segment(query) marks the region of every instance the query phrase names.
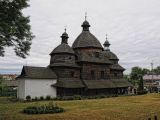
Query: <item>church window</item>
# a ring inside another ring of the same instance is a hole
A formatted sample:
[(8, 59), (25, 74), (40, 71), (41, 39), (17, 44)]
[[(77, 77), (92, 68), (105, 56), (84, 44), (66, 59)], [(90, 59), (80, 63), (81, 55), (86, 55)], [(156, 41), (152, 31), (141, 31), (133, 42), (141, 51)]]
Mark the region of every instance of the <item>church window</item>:
[(104, 71), (101, 71), (101, 79), (104, 79)]
[(117, 73), (114, 73), (114, 76), (117, 77), (118, 76)]
[(74, 72), (72, 72), (74, 71), (70, 72), (70, 76), (73, 77), (74, 77)]
[(95, 78), (95, 73), (92, 69), (91, 71), (91, 79), (94, 80)]

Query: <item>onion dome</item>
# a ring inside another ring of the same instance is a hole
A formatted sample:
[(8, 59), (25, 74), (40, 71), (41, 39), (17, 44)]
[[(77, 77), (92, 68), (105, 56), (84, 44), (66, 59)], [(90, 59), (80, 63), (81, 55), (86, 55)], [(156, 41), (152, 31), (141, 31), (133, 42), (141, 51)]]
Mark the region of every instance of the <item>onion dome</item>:
[(109, 50), (110, 43), (109, 42), (107, 39), (107, 33), (106, 36), (106, 40), (104, 44), (103, 44), (104, 46), (104, 50)]
[(85, 31), (89, 31), (90, 24), (89, 23), (86, 19), (81, 26), (82, 26), (84, 32)]
[(74, 52), (72, 48), (68, 45), (68, 38), (69, 38), (67, 33), (66, 32), (66, 28), (65, 31), (62, 35), (61, 37), (62, 39), (61, 44), (54, 49), (50, 54), (51, 56), (52, 54), (65, 53), (74, 54)]
[(106, 40), (103, 45), (104, 45), (104, 51), (102, 51), (102, 54), (106, 57), (107, 57), (111, 60), (119, 60), (117, 56), (117, 55), (110, 51), (109, 47), (110, 45), (109, 41), (107, 39), (107, 34), (106, 36)]
[(73, 49), (80, 48), (89, 48), (87, 47), (98, 48), (103, 49), (98, 39), (91, 33), (89, 31), (90, 24), (89, 23), (87, 20), (85, 20), (82, 25), (82, 27), (83, 29), (81, 34), (77, 37), (72, 46)]
[(67, 32), (66, 34), (66, 29), (65, 27), (65, 32), (63, 33), (61, 37), (62, 39), (62, 43), (64, 43), (68, 44), (68, 37), (69, 39)]

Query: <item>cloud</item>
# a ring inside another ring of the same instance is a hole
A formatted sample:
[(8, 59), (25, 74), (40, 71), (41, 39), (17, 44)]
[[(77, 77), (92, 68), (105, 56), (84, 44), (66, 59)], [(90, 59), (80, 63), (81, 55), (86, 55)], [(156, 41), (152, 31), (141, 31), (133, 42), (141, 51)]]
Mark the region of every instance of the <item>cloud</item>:
[(118, 55), (120, 60), (120, 64), (126, 68), (126, 72), (130, 71), (131, 67), (138, 66), (150, 68), (150, 63), (153, 59), (155, 66), (160, 65), (160, 48), (159, 50), (160, 42), (160, 33), (159, 35), (160, 27), (160, 15), (160, 1), (156, 0), (123, 0), (119, 1), (115, 0), (99, 0), (101, 1), (93, 0), (57, 0), (30, 0), (30, 7), (24, 10), (23, 11), (26, 16), (29, 15), (31, 22), (32, 30), (36, 37), (33, 41), (31, 48), (30, 55), (27, 59), (22, 59), (15, 56), (15, 54), (11, 48), (6, 48), (6, 55), (4, 58), (0, 57), (0, 73), (20, 73), (23, 65), (46, 66), (49, 64), (50, 58), (49, 54), (61, 41), (60, 37), (64, 30), (64, 26), (67, 25), (67, 32), (69, 35), (69, 44), (70, 46), (77, 37), (82, 32), (81, 25), (84, 20), (84, 13), (87, 12), (88, 14), (87, 20), (90, 22), (91, 26), (90, 30), (100, 41), (103, 45), (105, 38), (106, 32), (108, 35), (108, 39), (112, 45), (111, 46), (111, 50)]

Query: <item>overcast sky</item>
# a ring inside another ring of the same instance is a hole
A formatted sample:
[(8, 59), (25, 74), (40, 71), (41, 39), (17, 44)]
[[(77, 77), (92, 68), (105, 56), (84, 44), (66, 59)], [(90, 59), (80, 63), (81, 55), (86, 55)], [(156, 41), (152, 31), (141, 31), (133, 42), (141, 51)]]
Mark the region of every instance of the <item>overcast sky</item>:
[(23, 65), (36, 66), (46, 66), (49, 64), (50, 58), (49, 54), (55, 47), (61, 43), (60, 37), (64, 30), (64, 26), (67, 25), (67, 32), (69, 36), (69, 45), (71, 45), (76, 38), (82, 31), (81, 25), (84, 20), (85, 16), (85, 12), (87, 12), (87, 19), (91, 25), (90, 29), (91, 33), (95, 35), (102, 44), (103, 44), (105, 40), (106, 32), (108, 35), (108, 39), (111, 44), (110, 49), (119, 57), (121, 65), (126, 68), (126, 73), (128, 73), (133, 66), (138, 66), (148, 68), (150, 68), (150, 64), (153, 59), (154, 67), (160, 65), (160, 0), (29, 0), (30, 7), (29, 7), (23, 11), (26, 16), (30, 16), (32, 31), (36, 37), (33, 40), (30, 52), (30, 56), (24, 59), (18, 57), (17, 58), (11, 47), (6, 49), (5, 57), (0, 57), (0, 73), (20, 73)]

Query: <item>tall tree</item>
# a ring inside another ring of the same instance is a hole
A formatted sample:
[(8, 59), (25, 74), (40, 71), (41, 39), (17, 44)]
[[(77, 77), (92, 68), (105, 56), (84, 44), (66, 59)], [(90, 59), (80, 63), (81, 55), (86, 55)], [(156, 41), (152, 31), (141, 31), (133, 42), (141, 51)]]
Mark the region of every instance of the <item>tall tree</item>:
[(134, 67), (131, 69), (131, 73), (130, 76), (132, 80), (139, 80), (140, 79), (140, 75), (142, 75), (142, 76), (150, 72), (150, 70), (145, 68), (138, 67)]
[(0, 56), (4, 56), (6, 46), (7, 47), (13, 47), (15, 52), (17, 56), (24, 58), (28, 55), (29, 55), (30, 45), (31, 47), (31, 42), (34, 36), (33, 35), (31, 31), (30, 32), (31, 27), (29, 24), (30, 21), (28, 15), (26, 18), (23, 14), (22, 11), (23, 9), (28, 7), (29, 6), (27, 2), (29, 1), (27, 0), (0, 0)]
[(143, 76), (141, 75), (139, 75), (140, 79), (139, 82), (138, 91), (144, 91)]
[(160, 74), (160, 66), (157, 66), (154, 70), (153, 68), (153, 73), (158, 74)]

